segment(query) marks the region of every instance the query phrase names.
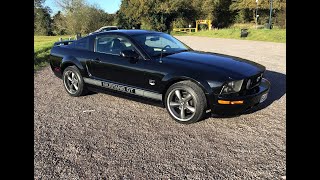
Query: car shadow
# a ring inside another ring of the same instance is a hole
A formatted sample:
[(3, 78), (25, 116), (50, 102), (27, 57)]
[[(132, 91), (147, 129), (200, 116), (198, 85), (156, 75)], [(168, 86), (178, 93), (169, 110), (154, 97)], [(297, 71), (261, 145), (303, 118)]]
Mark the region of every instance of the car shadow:
[(204, 120), (211, 117), (216, 118), (231, 118), (235, 117), (240, 116), (243, 114), (250, 114), (256, 112), (265, 108), (272, 104), (275, 101), (280, 99), (286, 92), (286, 75), (278, 72), (266, 70), (264, 76), (270, 83), (271, 84), (267, 99), (262, 103), (255, 107), (241, 114), (229, 115), (219, 115), (215, 114), (207, 113), (205, 118), (202, 120)]
[(269, 80), (270, 84), (271, 84), (267, 99), (262, 103), (246, 112), (245, 114), (250, 114), (265, 108), (272, 104), (274, 101), (278, 100), (283, 96), (285, 95), (286, 91), (286, 75), (278, 72), (270, 71), (267, 70), (264, 75), (267, 80)]

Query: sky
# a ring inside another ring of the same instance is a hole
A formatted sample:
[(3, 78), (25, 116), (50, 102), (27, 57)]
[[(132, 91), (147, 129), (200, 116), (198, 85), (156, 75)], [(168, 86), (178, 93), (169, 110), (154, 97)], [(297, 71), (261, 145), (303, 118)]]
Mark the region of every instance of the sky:
[[(110, 14), (115, 13), (120, 8), (121, 0), (85, 0), (90, 4), (96, 4), (102, 9), (106, 12)], [(55, 0), (46, 0), (45, 2), (45, 6), (49, 6), (51, 8), (52, 12), (52, 14), (56, 14), (61, 9), (55, 2)]]

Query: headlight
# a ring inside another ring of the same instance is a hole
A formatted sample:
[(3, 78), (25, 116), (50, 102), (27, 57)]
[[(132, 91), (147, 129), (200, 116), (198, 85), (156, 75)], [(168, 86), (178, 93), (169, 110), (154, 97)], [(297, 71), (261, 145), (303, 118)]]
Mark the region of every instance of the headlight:
[(232, 81), (228, 83), (223, 86), (220, 94), (222, 94), (235, 93), (240, 91), (243, 83), (243, 80), (240, 80), (236, 81)]

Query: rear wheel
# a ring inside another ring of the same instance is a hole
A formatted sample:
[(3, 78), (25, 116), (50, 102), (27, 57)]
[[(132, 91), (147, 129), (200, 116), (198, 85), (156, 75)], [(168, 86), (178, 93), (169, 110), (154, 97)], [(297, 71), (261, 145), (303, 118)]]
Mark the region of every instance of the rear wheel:
[(69, 95), (77, 97), (77, 96), (81, 96), (86, 94), (87, 92), (87, 90), (83, 81), (83, 79), (77, 67), (75, 66), (69, 66), (64, 70), (63, 75), (63, 83), (65, 88)]
[(181, 81), (170, 86), (166, 93), (165, 100), (165, 105), (171, 117), (178, 122), (187, 124), (196, 122), (203, 118), (207, 104), (206, 103), (206, 99), (204, 93), (200, 87), (194, 83), (190, 81)]

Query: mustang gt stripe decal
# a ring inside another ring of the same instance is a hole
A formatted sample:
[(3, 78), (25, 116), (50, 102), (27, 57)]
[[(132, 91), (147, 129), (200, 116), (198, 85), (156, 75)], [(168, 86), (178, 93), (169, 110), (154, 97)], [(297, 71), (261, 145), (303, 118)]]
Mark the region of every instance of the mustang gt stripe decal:
[(135, 94), (135, 89), (133, 88), (128, 87), (120, 85), (107, 82), (101, 82), (103, 87), (115, 90), (129, 93), (134, 94)]
[(136, 88), (126, 86), (109, 82), (104, 81), (96, 80), (89, 78), (83, 78), (85, 83), (91, 84), (94, 85), (99, 86), (110, 89), (123, 92), (137, 95), (153, 99), (158, 100), (162, 100), (162, 94), (160, 94), (144, 90)]

